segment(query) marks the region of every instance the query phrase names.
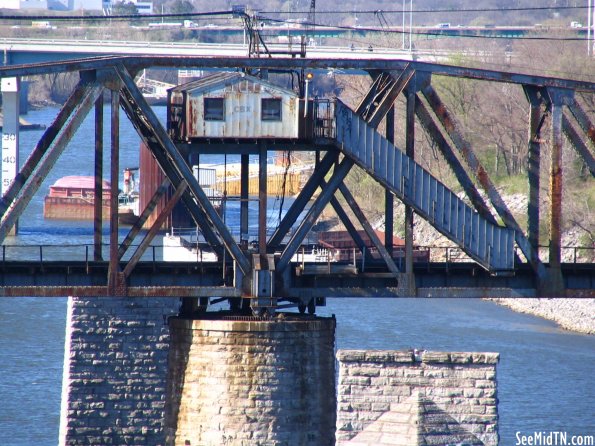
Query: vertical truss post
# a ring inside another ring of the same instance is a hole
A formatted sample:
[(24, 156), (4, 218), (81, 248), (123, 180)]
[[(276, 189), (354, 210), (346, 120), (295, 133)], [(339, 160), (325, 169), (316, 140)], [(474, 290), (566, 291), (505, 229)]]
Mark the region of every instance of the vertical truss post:
[(260, 148), (259, 159), (259, 213), (258, 240), (259, 252), (263, 262), (265, 257), (267, 248), (266, 230), (267, 228), (267, 201), (268, 197), (267, 190), (267, 152), (266, 148), (263, 144)]
[(562, 164), (563, 135), (562, 131), (563, 113), (563, 106), (570, 103), (572, 99), (572, 92), (560, 89), (548, 88), (547, 92), (549, 96), (551, 104), (551, 155), (550, 178), (550, 226), (549, 259), (551, 279), (554, 283), (550, 283), (551, 291), (558, 291), (563, 289), (561, 270), (561, 244), (562, 222), (562, 195), (563, 187)]
[(117, 295), (119, 271), (118, 240), (118, 195), (119, 173), (119, 114), (120, 98), (118, 90), (111, 90), (111, 148), (110, 171), (111, 190), (110, 197), (110, 233), (108, 287), (111, 295)]
[[(394, 222), (394, 196), (387, 187), (385, 189), (385, 237), (384, 244), (388, 253), (392, 258), (393, 254), (393, 244)], [(386, 114), (386, 139), (390, 142), (394, 144), (395, 134), (395, 109), (393, 105)]]
[[(415, 111), (416, 93), (415, 82), (409, 84), (406, 90), (406, 142), (405, 144), (406, 154), (415, 162)], [(406, 274), (413, 275), (413, 234), (414, 216), (412, 207), (405, 205), (405, 270)]]
[(242, 249), (246, 250), (248, 246), (248, 235), (249, 221), (248, 217), (249, 207), (249, 155), (243, 153), (241, 156), (240, 185), (240, 242)]
[(94, 252), (93, 257), (96, 262), (102, 260), (102, 228), (103, 192), (103, 116), (104, 106), (103, 95), (100, 95), (95, 102), (95, 155), (94, 178)]
[(540, 172), (541, 132), (544, 117), (541, 110), (542, 102), (539, 95), (539, 91), (536, 87), (530, 86), (524, 86), (525, 93), (529, 102), (529, 114), (528, 157), (527, 164), (529, 188), (528, 216), (528, 240), (533, 250), (538, 251), (539, 241)]

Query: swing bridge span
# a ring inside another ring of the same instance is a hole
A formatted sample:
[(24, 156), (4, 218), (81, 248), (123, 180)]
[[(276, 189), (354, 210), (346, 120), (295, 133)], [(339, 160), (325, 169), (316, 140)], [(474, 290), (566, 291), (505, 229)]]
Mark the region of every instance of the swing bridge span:
[[(80, 82), (5, 190), (0, 205), (0, 242), (0, 296), (165, 296), (190, 298), (204, 306), (214, 299), (249, 302), (253, 309), (295, 305), (311, 308), (330, 297), (516, 297), (595, 297), (594, 247), (563, 247), (561, 239), (563, 173), (561, 165), (565, 137), (589, 170), (588, 187), (595, 187), (595, 118), (582, 98), (595, 95), (595, 83), (591, 82), (410, 61), (375, 59), (370, 55), (359, 59), (142, 56), (104, 57), (0, 67), (0, 79), (64, 72), (80, 72)], [(339, 100), (324, 102), (301, 97), (309, 118), (304, 134), (294, 140), (212, 140), (183, 145), (158, 120), (133, 79), (144, 69), (156, 67), (264, 71), (309, 71), (339, 69), (348, 74), (373, 76), (372, 86), (355, 111)], [(109, 241), (103, 241), (101, 204), (95, 208), (93, 244), (69, 248), (73, 253), (62, 259), (47, 246), (16, 246), (9, 244), (11, 231), (50, 170), (59, 167), (61, 154), (85, 116), (95, 110), (95, 196), (101, 196), (104, 95), (111, 93), (111, 208)], [(454, 114), (447, 108), (431, 82), (434, 75), (517, 84), (527, 95), (529, 200), (526, 232), (512, 215), (462, 131)], [(235, 238), (216, 210), (188, 166), (188, 152), (240, 154), (242, 188), (240, 210), (241, 234), (248, 231), (248, 156), (259, 157), (258, 236), (254, 245)], [(122, 110), (159, 166), (164, 178), (124, 240), (118, 241), (117, 207), (119, 164), (119, 119)], [(304, 150), (317, 152), (316, 168), (276, 228), (267, 228), (267, 154), (271, 150)], [(203, 236), (201, 247), (216, 253), (218, 261), (163, 262), (153, 240), (178, 202), (184, 205)], [(381, 241), (344, 180), (356, 165), (384, 188), (386, 234), (394, 233), (393, 199), (405, 203), (405, 246), (396, 253), (389, 237)], [(299, 262), (304, 241), (326, 206), (331, 206), (357, 246), (352, 259), (344, 262)], [(415, 132), (424, 131), (440, 150), (467, 197), (464, 201), (416, 161)], [(453, 243), (454, 248), (440, 248), (449, 253), (442, 261), (416, 261), (412, 239), (413, 217), (423, 219)], [(540, 205), (540, 155), (546, 140), (550, 145), (549, 206)], [(395, 101), (402, 94), (406, 100), (404, 149), (394, 145)], [(539, 254), (540, 218), (547, 214), (549, 232), (546, 262)], [(368, 250), (356, 223), (362, 228), (374, 247)], [(452, 252), (464, 253), (466, 261), (453, 261)], [(11, 97), (4, 97), (6, 123)], [(384, 135), (377, 129), (382, 121), (389, 123)], [(564, 251), (571, 252), (572, 262), (562, 262)], [(167, 197), (163, 209), (155, 209), (161, 197)], [(337, 199), (341, 196), (350, 211)]]

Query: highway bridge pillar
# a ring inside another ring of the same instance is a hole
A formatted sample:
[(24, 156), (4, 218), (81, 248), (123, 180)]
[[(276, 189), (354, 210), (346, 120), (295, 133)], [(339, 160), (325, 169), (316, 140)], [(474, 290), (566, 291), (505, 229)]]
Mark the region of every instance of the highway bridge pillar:
[(167, 445), (243, 445), (290, 445), (317, 446), (334, 445), (336, 412), (334, 343), (335, 335), (335, 319), (282, 313), (271, 319), (236, 316), (198, 319), (170, 318), (171, 347), (170, 352), (166, 415)]

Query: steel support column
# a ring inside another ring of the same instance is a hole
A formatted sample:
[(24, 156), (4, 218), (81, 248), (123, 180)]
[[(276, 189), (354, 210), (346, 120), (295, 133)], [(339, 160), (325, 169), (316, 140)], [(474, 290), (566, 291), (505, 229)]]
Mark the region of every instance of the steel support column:
[(261, 261), (264, 262), (266, 257), (267, 249), (267, 240), (266, 236), (267, 222), (267, 202), (268, 198), (267, 189), (267, 152), (266, 148), (263, 144), (260, 148), (259, 159), (259, 203), (258, 226), (258, 242), (259, 252), (261, 256)]
[(118, 219), (119, 171), (119, 146), (120, 98), (118, 90), (111, 90), (111, 148), (110, 171), (111, 190), (110, 197), (110, 235), (109, 258), (108, 287), (112, 295), (118, 295), (117, 288), (121, 285), (119, 277), (118, 234), (119, 230)]
[(94, 177), (94, 248), (93, 257), (95, 261), (102, 260), (102, 223), (103, 217), (102, 213), (103, 209), (103, 126), (104, 123), (103, 118), (104, 106), (103, 95), (99, 95), (95, 104), (95, 154)]
[(537, 252), (539, 244), (539, 222), (540, 218), (539, 214), (540, 202), (540, 164), (541, 142), (541, 129), (545, 116), (541, 112), (542, 102), (539, 89), (531, 86), (525, 86), (524, 90), (529, 103), (528, 157), (527, 163), (528, 179), (529, 185), (528, 218), (527, 229), (529, 242), (533, 250)]
[[(308, 211), (305, 217), (300, 224), (297, 230), (293, 235), (281, 255), (279, 261), (276, 266), (276, 271), (282, 273), (286, 268), (307, 234), (309, 232), (319, 216), (349, 172), (354, 163), (350, 158), (344, 158), (336, 167), (327, 185), (316, 199)], [(325, 161), (322, 159), (321, 164)]]
[[(23, 174), (21, 186), (14, 189), (14, 200), (11, 207), (2, 217), (0, 224), (0, 243), (3, 242), (8, 232), (14, 225), (35, 194), (80, 125), (93, 106), (103, 89), (98, 85), (94, 83), (82, 86), (83, 94), (72, 117), (63, 127), (61, 125), (59, 134), (54, 140), (55, 134), (51, 132), (52, 142), (39, 141), (38, 146), (44, 146), (45, 157), (39, 164), (27, 161), (26, 165), (31, 169), (31, 174)], [(34, 152), (39, 153), (36, 148)]]
[(249, 155), (245, 154), (241, 155), (240, 186), (240, 242), (242, 249), (246, 250), (248, 246), (249, 215)]
[[(384, 244), (388, 253), (392, 259), (393, 251), (394, 218), (394, 196), (387, 187), (385, 190), (385, 237)], [(386, 115), (386, 139), (390, 142), (394, 144), (395, 138), (395, 106), (391, 107)]]
[(290, 207), (275, 232), (272, 236), (268, 244), (270, 250), (277, 249), (293, 225), (312, 197), (314, 193), (321, 184), (321, 182), (327, 174), (335, 161), (337, 156), (337, 152), (327, 152), (326, 154), (317, 166), (294, 202)]
[(567, 92), (561, 90), (548, 88), (548, 93), (551, 103), (551, 154), (550, 177), (550, 230), (549, 253), (549, 264), (552, 271), (553, 278), (561, 278), (561, 245), (562, 223), (562, 194), (563, 188), (562, 165), (563, 134), (562, 131), (563, 107), (567, 101)]
[[(415, 162), (415, 107), (416, 89), (411, 85), (406, 91), (406, 137), (405, 148), (406, 154)], [(413, 237), (414, 217), (413, 208), (405, 204), (405, 273), (413, 275)]]

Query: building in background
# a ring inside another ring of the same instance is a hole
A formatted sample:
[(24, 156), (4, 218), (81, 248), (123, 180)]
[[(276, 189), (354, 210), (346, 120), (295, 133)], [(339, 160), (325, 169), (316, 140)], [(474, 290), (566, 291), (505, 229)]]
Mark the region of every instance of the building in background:
[(37, 9), (48, 10), (48, 0), (1, 0), (0, 7), (3, 9), (11, 9), (15, 10), (32, 9)]

